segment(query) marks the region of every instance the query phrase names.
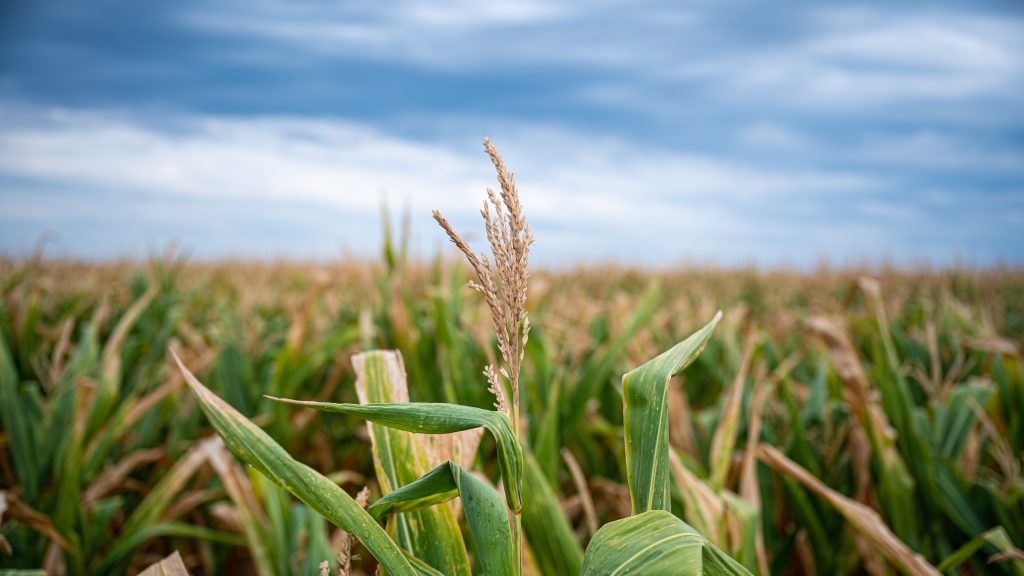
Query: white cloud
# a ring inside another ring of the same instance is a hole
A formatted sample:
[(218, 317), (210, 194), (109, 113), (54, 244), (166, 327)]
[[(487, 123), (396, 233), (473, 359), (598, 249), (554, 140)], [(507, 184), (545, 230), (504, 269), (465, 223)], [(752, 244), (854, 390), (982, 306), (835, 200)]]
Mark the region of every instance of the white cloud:
[(300, 199), (338, 205), (357, 210), (377, 210), (379, 193), (413, 194), (426, 183), (436, 198), (467, 193), (466, 182), (473, 182), (466, 160), (441, 147), (415, 144), (381, 134), (369, 127), (343, 122), (322, 122), (301, 118), (266, 117), (246, 120), (197, 116), (175, 117), (175, 130), (166, 131), (128, 119), (98, 113), (57, 111), (44, 122), (9, 126), (0, 137), (0, 169), (8, 174), (139, 193), (197, 196), (215, 195), (241, 199)]
[[(125, 117), (85, 111), (36, 112), (26, 121), (0, 117), (0, 176), (8, 179), (3, 196), (18, 194), (25, 214), (43, 215), (55, 222), (73, 222), (85, 205), (108, 214), (128, 229), (146, 230), (147, 222), (134, 221), (124, 205), (173, 230), (175, 219), (216, 230), (227, 206), (269, 222), (288, 204), (338, 214), (330, 229), (316, 238), (340, 238), (356, 250), (373, 251), (379, 236), (366, 234), (368, 220), (375, 220), (382, 195), (411, 209), (418, 227), (429, 226), (429, 209), (440, 208), (460, 227), (476, 230), (476, 210), (494, 179), (478, 141), (426, 142), (390, 135), (357, 123), (289, 117), (233, 118), (187, 115), (161, 119), (173, 131)], [(829, 229), (821, 207), (878, 187), (880, 183), (860, 175), (834, 172), (765, 170), (719, 158), (658, 150), (633, 143), (547, 128), (499, 127), (496, 142), (517, 174), (540, 243), (539, 258), (550, 262), (569, 257), (637, 253), (652, 261), (689, 256), (730, 261), (758, 258), (769, 261), (780, 256), (763, 250), (767, 237), (797, 258), (808, 256), (807, 235)], [(12, 182), (77, 191), (78, 202), (57, 203)], [(259, 231), (260, 235), (286, 234), (295, 209), (281, 215), (281, 229)], [(786, 219), (788, 230), (771, 221), (772, 212)], [(220, 213), (206, 213), (202, 206), (216, 204)], [(176, 204), (191, 210), (186, 214), (174, 214)], [(92, 197), (98, 195), (106, 205), (97, 208)], [(429, 247), (440, 245), (425, 235)]]
[[(540, 26), (570, 19), (576, 11), (574, 7), (530, 0), (514, 0), (433, 2), (410, 0), (378, 4), (356, 4), (325, 2), (299, 4), (274, 0), (239, 1), (235, 0), (218, 0), (187, 9), (181, 18), (188, 26), (218, 35), (247, 37), (278, 42), (315, 54), (407, 62), (443, 69), (461, 68), (467, 65), (490, 65), (535, 52), (536, 43), (517, 43), (513, 47), (500, 36), (503, 31), (519, 31), (528, 26)], [(246, 59), (245, 51), (235, 54)]]
[[(392, 62), (439, 70), (474, 72), (542, 66), (582, 67), (596, 75), (570, 92), (581, 102), (669, 115), (679, 104), (681, 91), (702, 93), (720, 104), (788, 105), (811, 110), (873, 111), (873, 107), (923, 102), (956, 102), (980, 98), (1015, 99), (1024, 85), (1024, 23), (949, 9), (908, 11), (897, 7), (876, 7), (853, 10), (809, 7), (793, 21), (804, 23), (789, 34), (735, 34), (744, 17), (718, 15), (713, 5), (682, 10), (654, 2), (640, 8), (616, 2), (591, 3), (584, 9), (576, 3), (505, 0), (479, 3), (465, 1), (432, 3), (416, 0), (366, 5), (323, 3), (296, 5), (275, 0), (221, 0), (192, 9), (184, 16), (188, 25), (217, 34), (277, 42), (319, 56)], [(231, 57), (248, 60), (254, 48), (266, 62), (273, 58), (272, 52), (257, 44), (240, 47)]]
[(856, 15), (826, 13), (809, 37), (788, 39), (779, 45), (723, 55), (707, 60), (684, 64), (675, 70), (680, 77), (714, 83), (731, 98), (778, 101), (819, 108), (852, 108), (911, 102), (944, 101), (982, 97), (1007, 98), (1024, 84), (1024, 27), (1020, 23), (951, 12), (908, 15), (881, 11), (862, 11)]

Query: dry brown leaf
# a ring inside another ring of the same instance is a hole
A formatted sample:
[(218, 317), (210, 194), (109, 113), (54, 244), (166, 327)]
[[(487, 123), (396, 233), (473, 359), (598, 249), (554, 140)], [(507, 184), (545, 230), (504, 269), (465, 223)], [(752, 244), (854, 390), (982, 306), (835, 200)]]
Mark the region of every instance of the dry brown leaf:
[(1018, 357), (1020, 356), (1020, 352), (1016, 344), (1009, 340), (995, 336), (987, 336), (985, 337), (971, 338), (967, 340), (967, 346), (973, 349), (1000, 355), (1004, 355)]
[(671, 415), (669, 422), (669, 430), (670, 444), (683, 453), (693, 457), (698, 456), (696, 440), (693, 429), (691, 411), (683, 386), (669, 386), (668, 410)]
[[(0, 529), (3, 525), (3, 516), (7, 509), (7, 497), (6, 492), (0, 492)], [(13, 551), (9, 543), (4, 536), (0, 532), (0, 547), (6, 554), (11, 555)]]
[[(759, 443), (763, 408), (769, 392), (773, 387), (767, 385), (755, 386), (750, 412), (745, 451), (743, 457), (740, 475), (740, 495), (742, 499), (754, 507), (760, 514), (763, 510), (757, 473), (756, 447)], [(767, 551), (763, 532), (760, 521), (755, 537), (756, 556), (759, 570), (762, 575), (770, 574)]]
[(15, 493), (8, 491), (0, 491), (0, 501), (5, 509), (6, 518), (24, 525), (49, 539), (65, 550), (70, 552), (70, 546), (64, 538), (56, 529), (49, 518), (43, 514), (31, 508), (20, 500)]
[(175, 552), (159, 562), (152, 565), (140, 572), (138, 576), (190, 576), (188, 571), (178, 552)]
[(266, 523), (266, 519), (249, 479), (241, 467), (229, 451), (219, 436), (213, 436), (202, 440), (199, 444), (199, 450), (205, 455), (206, 459), (218, 476), (232, 500), (242, 506), (246, 521), (254, 521), (262, 525)]
[[(877, 455), (885, 461), (890, 462), (898, 460), (894, 442), (896, 434), (886, 415), (877, 395), (872, 393), (873, 388), (864, 373), (862, 365), (841, 321), (833, 320), (820, 316), (814, 316), (807, 321), (805, 326), (825, 343), (834, 367), (842, 382), (844, 401), (857, 417), (859, 424), (864, 430), (868, 438), (877, 443), (874, 448), (883, 452)], [(876, 436), (871, 436), (873, 430)]]
[[(848, 444), (851, 458), (851, 464), (855, 481), (855, 500), (873, 509), (877, 508), (871, 474), (871, 453), (870, 444), (864, 429), (859, 426), (852, 426), (850, 431)], [(866, 571), (873, 576), (885, 576), (887, 572), (882, 559), (871, 551), (871, 545), (864, 536), (859, 534), (854, 534), (854, 542), (863, 561)]]
[(669, 449), (671, 471), (683, 495), (688, 520), (716, 546), (725, 547), (727, 543), (725, 526), (721, 522), (726, 513), (726, 507), (721, 497), (714, 493), (711, 488), (695, 476), (681, 461), (674, 450)]
[(240, 534), (244, 534), (244, 524), (238, 508), (226, 502), (217, 502), (210, 507), (210, 514), (219, 528), (232, 532)]
[(152, 448), (154, 449), (136, 451), (120, 461), (117, 465), (104, 469), (95, 480), (85, 491), (83, 495), (83, 503), (86, 508), (90, 508), (101, 499), (115, 491), (135, 468), (160, 459), (164, 453), (163, 448)]
[(865, 537), (875, 549), (903, 571), (912, 576), (939, 576), (940, 572), (927, 562), (923, 557), (912, 550), (892, 532), (876, 511), (831, 489), (803, 468), (788, 458), (783, 453), (771, 446), (762, 444), (758, 452), (759, 458), (779, 473), (796, 479), (807, 489), (822, 498), (843, 515), (853, 528)]
[(587, 485), (586, 479), (583, 472), (575, 458), (567, 448), (563, 447), (561, 453), (565, 461), (575, 485), (579, 496), (584, 518), (586, 523), (588, 538), (598, 531), (598, 524), (593, 501), (591, 493)]
[(814, 556), (806, 531), (799, 531), (795, 540), (795, 546), (796, 554), (804, 573), (808, 576), (816, 576), (817, 574)]
[(64, 373), (64, 360), (70, 345), (71, 336), (75, 326), (76, 320), (74, 317), (68, 317), (62, 324), (59, 336), (53, 352), (51, 358), (49, 374), (49, 386), (55, 386)]
[[(80, 377), (75, 384), (77, 387), (76, 395), (75, 432), (79, 437), (83, 436), (85, 428), (92, 406), (92, 402), (97, 386), (95, 380), (87, 377)], [(97, 438), (101, 435), (97, 433)]]
[[(194, 446), (181, 456), (171, 469), (165, 474), (156, 488), (162, 491), (160, 497), (170, 499), (180, 493), (189, 481), (206, 460), (205, 455), (198, 447)], [(161, 518), (166, 520), (178, 517), (202, 503), (218, 496), (223, 490), (198, 490), (187, 494), (165, 510)]]
[(171, 521), (181, 517), (203, 504), (221, 497), (225, 494), (224, 490), (217, 488), (211, 488), (209, 489), (196, 490), (188, 492), (167, 509), (161, 517), (161, 521)]

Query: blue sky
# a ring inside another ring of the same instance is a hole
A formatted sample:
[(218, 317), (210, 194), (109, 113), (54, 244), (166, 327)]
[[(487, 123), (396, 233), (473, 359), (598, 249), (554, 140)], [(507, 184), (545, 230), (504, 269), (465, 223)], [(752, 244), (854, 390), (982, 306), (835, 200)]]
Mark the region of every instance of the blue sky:
[(445, 245), (429, 216), (438, 207), (462, 230), (479, 230), (476, 212), (494, 178), (479, 141), (489, 135), (516, 173), (542, 264), (611, 260), (658, 265), (685, 262), (806, 266), (818, 263), (1022, 263), (1024, 254), (1024, 9), (1016, 2), (765, 3), (715, 2), (379, 2), (228, 0), (163, 2), (0, 0), (0, 252), (23, 254), (46, 236), (49, 253), (89, 257), (144, 256), (174, 242), (199, 259), (226, 256), (327, 258), (347, 253), (374, 254), (380, 242), (380, 203), (411, 210), (414, 249), (427, 256)]

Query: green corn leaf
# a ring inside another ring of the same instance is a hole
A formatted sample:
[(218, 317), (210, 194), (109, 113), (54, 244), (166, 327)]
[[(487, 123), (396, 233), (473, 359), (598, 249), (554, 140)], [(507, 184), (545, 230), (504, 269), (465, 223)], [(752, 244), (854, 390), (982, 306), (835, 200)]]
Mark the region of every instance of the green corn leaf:
[[(412, 554), (445, 574), (468, 576), (471, 572), (469, 559), (455, 513), (449, 506), (412, 511), (394, 516), (396, 540)], [(425, 437), (404, 431), (368, 423), (378, 480), (382, 491), (387, 493), (411, 484), (430, 470), (427, 447), (420, 441), (429, 438), (446, 438), (442, 436)], [(352, 357), (357, 376), (356, 388), (362, 403), (408, 402), (405, 373), (400, 354), (392, 351), (372, 351)]]
[(533, 455), (527, 450), (524, 454), (524, 469), (523, 484), (524, 504), (522, 518), (525, 535), (542, 573), (546, 576), (562, 576), (568, 574), (579, 574), (583, 559), (583, 550), (571, 526), (562, 511), (557, 495)]
[(976, 510), (971, 506), (969, 498), (969, 491), (957, 477), (953, 465), (943, 461), (937, 468), (937, 474), (936, 481), (942, 497), (940, 505), (946, 516), (953, 524), (960, 528), (965, 535), (972, 535), (984, 532), (985, 527)]
[[(808, 328), (819, 336), (825, 344), (834, 367), (843, 385), (843, 398), (863, 429), (871, 445), (872, 452), (877, 460), (879, 480), (877, 490), (879, 500), (896, 535), (907, 540), (908, 545), (920, 535), (917, 501), (917, 479), (912, 475), (897, 446), (896, 438), (905, 438), (891, 423), (883, 406), (877, 400), (872, 392), (874, 385), (865, 374), (858, 355), (845, 326), (842, 322), (823, 317), (814, 317), (807, 321)], [(934, 479), (929, 477), (929, 482), (934, 483)]]
[(205, 387), (189, 372), (175, 355), (178, 366), (211, 423), (234, 454), (283, 487), (334, 524), (358, 538), (389, 574), (396, 576), (412, 576), (418, 573), (403, 553), (401, 549), (359, 504), (336, 484), (307, 466), (295, 460), (266, 433)]
[(457, 496), (461, 497), (463, 507), (484, 573), (494, 576), (514, 575), (513, 550), (509, 518), (500, 494), (493, 488), (452, 462), (447, 462), (435, 468), (418, 480), (389, 493), (369, 507), (369, 512), (377, 519), (387, 514), (419, 510), (447, 501)]
[(934, 520), (933, 511), (940, 498), (935, 476), (935, 465), (932, 452), (927, 445), (926, 435), (919, 425), (919, 409), (914, 406), (913, 395), (901, 369), (901, 363), (892, 334), (894, 325), (889, 322), (879, 283), (872, 278), (860, 278), (859, 286), (873, 307), (884, 353), (875, 346), (875, 381), (881, 394), (882, 405), (897, 434), (898, 441), (895, 445), (914, 480), (913, 488), (909, 495), (913, 506), (917, 508), (913, 514), (906, 514), (907, 518), (898, 521), (894, 518), (896, 532), (913, 546), (919, 546), (918, 535), (921, 526)]
[(110, 551), (94, 573), (99, 574), (110, 573), (112, 568), (118, 563), (129, 559), (131, 553), (148, 540), (158, 537), (177, 537), (217, 542), (237, 546), (243, 545), (243, 539), (237, 535), (183, 523), (155, 523), (146, 526), (133, 533), (130, 538), (121, 539)]
[(158, 294), (159, 285), (153, 282), (143, 295), (139, 297), (120, 319), (103, 348), (100, 369), (100, 376), (90, 409), (85, 438), (90, 438), (106, 420), (117, 404), (121, 392), (123, 375), (122, 360), (122, 352), (128, 335), (146, 309)]
[[(549, 381), (547, 390), (542, 397), (539, 389), (536, 398), (545, 397), (544, 406), (550, 407), (542, 411), (538, 416), (538, 421), (531, 439), (531, 450), (548, 481), (554, 482), (557, 478), (559, 460), (558, 455), (561, 446), (560, 429), (560, 411), (556, 408), (561, 405), (563, 383), (564, 375), (548, 376)], [(531, 338), (531, 343), (536, 339)]]
[(497, 442), (499, 462), (508, 505), (516, 514), (522, 510), (522, 500), (520, 490), (522, 479), (522, 450), (512, 431), (508, 417), (502, 412), (446, 403), (404, 403), (359, 405), (297, 400), (268, 397), (272, 400), (332, 412), (350, 414), (387, 427), (410, 432), (429, 434), (445, 434), (483, 427), (493, 435)]
[(654, 510), (606, 524), (595, 534), (586, 551), (581, 576), (614, 576), (637, 575), (651, 576), (730, 575), (750, 575), (744, 567), (720, 551), (694, 529), (668, 512), (660, 510)]
[(402, 551), (406, 556), (406, 558), (417, 572), (418, 576), (446, 576), (446, 575), (438, 571), (430, 565), (415, 557), (403, 549)]
[(386, 494), (367, 508), (371, 515), (379, 520), (387, 515), (423, 509), (442, 503), (447, 502), (459, 495), (459, 487), (449, 467), (450, 461), (436, 467), (420, 478), (415, 481)]
[(18, 374), (4, 337), (3, 330), (0, 328), (0, 422), (9, 436), (16, 475), (24, 491), (24, 500), (30, 504), (34, 504), (39, 485), (37, 440), (24, 396), (19, 390)]
[(1016, 548), (1003, 527), (997, 527), (978, 535), (945, 559), (936, 568), (942, 572), (949, 572), (957, 567), (987, 545), (989, 545), (1009, 557), (1009, 561), (1014, 571), (1017, 576), (1024, 576), (1024, 560), (1021, 560), (1021, 551)]
[(685, 368), (699, 355), (721, 317), (719, 312), (707, 325), (669, 350), (623, 376), (624, 418), (627, 476), (632, 505), (632, 513), (637, 514), (651, 510), (666, 510), (669, 505), (669, 489), (668, 384), (671, 377)]
[(757, 540), (758, 528), (761, 522), (761, 516), (758, 509), (734, 493), (724, 490), (721, 495), (726, 507), (727, 512), (732, 518), (738, 527), (738, 531), (728, 550), (732, 557), (752, 572), (757, 572)]
[(710, 469), (709, 484), (712, 489), (717, 491), (723, 488), (730, 469), (741, 420), (741, 408), (746, 387), (747, 375), (757, 345), (755, 336), (751, 333), (746, 340), (737, 375), (727, 393), (721, 416), (718, 422), (712, 441), (710, 453)]

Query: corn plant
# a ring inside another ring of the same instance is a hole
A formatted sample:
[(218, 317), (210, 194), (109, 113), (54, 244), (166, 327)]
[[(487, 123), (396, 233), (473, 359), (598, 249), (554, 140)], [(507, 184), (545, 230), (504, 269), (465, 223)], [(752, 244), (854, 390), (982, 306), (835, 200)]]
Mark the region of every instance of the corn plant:
[[(526, 459), (520, 419), (520, 367), (531, 328), (526, 313), (527, 261), (532, 239), (513, 178), (495, 149), (485, 139), (485, 147), (497, 171), (501, 194), (489, 190), (482, 212), (494, 262), (474, 251), (436, 210), (433, 215), (476, 272), (478, 281), (470, 285), (484, 296), (492, 318), (503, 364), (498, 370), (489, 365), (482, 371), (495, 399), (494, 410), (447, 403), (409, 402), (401, 357), (376, 351), (356, 358), (361, 404), (350, 404), (270, 398), (294, 406), (356, 416), (369, 422), (378, 480), (386, 494), (365, 509), (335, 483), (294, 459), (271, 437), (200, 383), (175, 355), (179, 367), (212, 424), (231, 451), (362, 543), (389, 574), (471, 574), (468, 553), (448, 502), (458, 497), (472, 537), (475, 560), (484, 574), (521, 575), (523, 570), (523, 536), (524, 470), (533, 461)], [(706, 327), (623, 377), (624, 414), (627, 478), (632, 501), (632, 516), (604, 526), (595, 533), (581, 564), (580, 574), (745, 574), (747, 570), (670, 512), (668, 385), (671, 377), (693, 362), (712, 334), (720, 313)], [(478, 428), (485, 430), (496, 442), (501, 492), (452, 458), (429, 467), (439, 454), (454, 455), (454, 445), (472, 450), (473, 440), (459, 441)], [(412, 435), (443, 435), (444, 440), (429, 444)], [(377, 521), (390, 518), (385, 528)]]

